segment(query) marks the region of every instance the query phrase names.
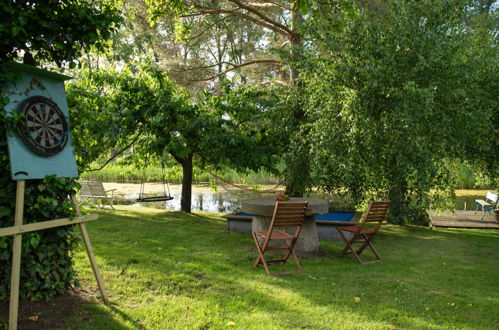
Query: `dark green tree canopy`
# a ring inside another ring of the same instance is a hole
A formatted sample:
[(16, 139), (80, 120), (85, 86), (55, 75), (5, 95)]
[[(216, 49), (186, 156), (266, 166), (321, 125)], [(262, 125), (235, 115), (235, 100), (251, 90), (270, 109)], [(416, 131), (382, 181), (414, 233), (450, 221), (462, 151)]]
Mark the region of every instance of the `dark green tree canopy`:
[(0, 24), (0, 61), (12, 60), (18, 58), (24, 52), (30, 53), (38, 61), (42, 60), (55, 63), (59, 65), (64, 61), (72, 62), (79, 58), (82, 50), (88, 50), (92, 47), (101, 50), (105, 48), (107, 40), (120, 24), (122, 18), (117, 6), (120, 1), (99, 0), (95, 1), (87, 0), (48, 0), (26, 1), (5, 0), (0, 3), (0, 16), (4, 18)]
[(107, 69), (81, 72), (77, 80), (68, 86), (69, 105), (73, 113), (76, 151), (79, 156), (80, 167), (84, 168), (100, 155), (116, 145), (135, 146), (135, 150), (143, 155), (155, 153), (158, 157), (171, 156), (183, 167), (182, 210), (190, 212), (191, 191), (193, 166), (217, 168), (225, 166), (240, 169), (257, 169), (262, 166), (270, 167), (275, 163), (279, 148), (279, 136), (272, 134), (273, 124), (272, 119), (275, 102), (271, 95), (249, 89), (232, 89), (226, 84), (224, 96), (216, 96), (206, 93), (196, 98), (171, 82), (162, 71), (157, 71), (147, 64), (118, 70)]
[(366, 198), (387, 198), (392, 200), (391, 220), (400, 223), (423, 216), (427, 207), (440, 200), (439, 196), (446, 195), (449, 202), (453, 196), (453, 185), (448, 163), (451, 159), (467, 160), (488, 168), (494, 173), (497, 169), (498, 159), (495, 135), (497, 131), (497, 59), (494, 53), (494, 31), (470, 26), (470, 1), (406, 1), (394, 0), (385, 2), (374, 11), (367, 8), (355, 7), (338, 22), (339, 12), (330, 11), (328, 16), (321, 7), (313, 14), (316, 23), (311, 34), (317, 37), (309, 50), (307, 73), (302, 76), (307, 82), (309, 114), (313, 114), (314, 177), (317, 184), (328, 190), (342, 191), (345, 187), (359, 201)]

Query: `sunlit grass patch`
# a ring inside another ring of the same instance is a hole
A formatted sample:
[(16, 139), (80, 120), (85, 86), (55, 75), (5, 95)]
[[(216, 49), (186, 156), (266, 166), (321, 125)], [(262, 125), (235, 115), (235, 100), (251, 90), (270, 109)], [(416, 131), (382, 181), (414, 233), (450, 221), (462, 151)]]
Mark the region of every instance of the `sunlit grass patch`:
[[(88, 225), (90, 235), (109, 293), (112, 306), (105, 306), (96, 301), (85, 308), (89, 315), (68, 321), (68, 326), (74, 329), (172, 328), (205, 329), (243, 328), (254, 329), (312, 328), (371, 329), (403, 328), (430, 329), (469, 328), (492, 329), (499, 321), (496, 311), (499, 310), (498, 284), (492, 280), (499, 273), (498, 252), (499, 232), (491, 230), (440, 229), (431, 231), (423, 227), (386, 225), (374, 243), (383, 258), (383, 263), (363, 266), (357, 264), (351, 256), (341, 259), (329, 257), (301, 261), (304, 273), (275, 277), (267, 276), (262, 268), (253, 269), (252, 264), (257, 254), (250, 234), (226, 233), (226, 222), (215, 213), (199, 212), (188, 214), (161, 210), (120, 206), (118, 211), (100, 211), (101, 219)], [(94, 282), (84, 251), (81, 247), (76, 253), (76, 265), (82, 282), (92, 286)], [(340, 251), (342, 244), (333, 242), (321, 242), (321, 248), (332, 256)]]

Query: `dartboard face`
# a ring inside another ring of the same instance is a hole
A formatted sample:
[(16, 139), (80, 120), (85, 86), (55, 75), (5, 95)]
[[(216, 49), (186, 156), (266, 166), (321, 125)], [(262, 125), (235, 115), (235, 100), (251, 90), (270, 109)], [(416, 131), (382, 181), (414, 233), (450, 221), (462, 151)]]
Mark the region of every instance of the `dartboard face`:
[(33, 96), (23, 101), (18, 109), (18, 113), (24, 116), (18, 128), (18, 131), (23, 141), (29, 149), (42, 156), (53, 156), (61, 152), (65, 147), (67, 143), (69, 134), (67, 122), (63, 113), (55, 102), (43, 96)]

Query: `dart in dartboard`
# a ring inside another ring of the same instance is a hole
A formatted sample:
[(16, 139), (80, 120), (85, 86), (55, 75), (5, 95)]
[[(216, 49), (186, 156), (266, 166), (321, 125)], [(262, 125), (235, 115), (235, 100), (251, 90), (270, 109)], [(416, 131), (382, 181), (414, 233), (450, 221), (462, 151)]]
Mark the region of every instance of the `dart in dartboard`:
[(18, 127), (18, 132), (25, 145), (32, 151), (42, 156), (53, 156), (61, 152), (65, 147), (67, 143), (69, 134), (68, 129), (68, 124), (63, 113), (55, 102), (43, 96), (33, 96), (23, 101), (18, 108), (18, 112), (23, 118)]

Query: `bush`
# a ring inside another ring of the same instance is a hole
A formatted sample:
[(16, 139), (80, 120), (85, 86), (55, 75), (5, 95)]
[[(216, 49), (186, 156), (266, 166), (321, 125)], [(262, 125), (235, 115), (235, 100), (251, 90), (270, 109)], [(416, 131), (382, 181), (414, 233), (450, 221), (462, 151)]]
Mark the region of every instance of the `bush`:
[[(23, 234), (22, 245), (22, 252), (20, 297), (33, 300), (46, 299), (64, 292), (71, 284), (76, 275), (73, 266), (72, 251), (76, 244), (73, 226), (68, 226)], [(30, 180), (26, 182), (24, 209), (24, 224), (75, 216), (73, 205), (68, 195), (77, 189), (77, 183), (71, 179), (58, 179), (53, 176), (40, 180)], [(13, 226), (14, 222), (16, 187), (16, 182), (10, 178), (10, 166), (7, 149), (5, 112), (3, 112), (0, 119), (0, 174), (0, 228)], [(12, 257), (12, 236), (0, 237), (0, 301), (8, 299), (10, 290), (10, 284)]]

